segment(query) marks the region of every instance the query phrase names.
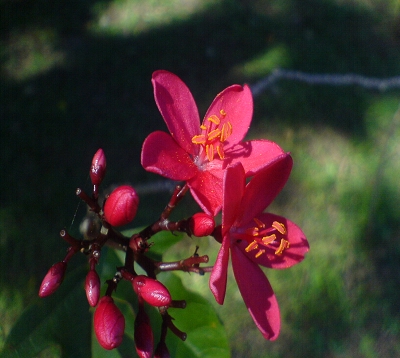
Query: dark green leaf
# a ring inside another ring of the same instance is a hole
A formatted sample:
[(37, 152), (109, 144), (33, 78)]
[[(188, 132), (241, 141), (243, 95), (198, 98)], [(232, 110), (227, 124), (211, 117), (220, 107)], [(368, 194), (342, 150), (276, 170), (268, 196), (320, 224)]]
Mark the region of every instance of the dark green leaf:
[(86, 358), (91, 356), (91, 339), (90, 335), (91, 325), (91, 316), (83, 287), (83, 283), (85, 278), (85, 267), (80, 267), (71, 272), (67, 272), (66, 278), (58, 290), (51, 296), (37, 300), (34, 304), (27, 308), (18, 320), (7, 338), (4, 349), (2, 353), (2, 357), (6, 358), (21, 357), (26, 358), (35, 357), (41, 352), (51, 346), (59, 346), (61, 351), (61, 357), (67, 357)]

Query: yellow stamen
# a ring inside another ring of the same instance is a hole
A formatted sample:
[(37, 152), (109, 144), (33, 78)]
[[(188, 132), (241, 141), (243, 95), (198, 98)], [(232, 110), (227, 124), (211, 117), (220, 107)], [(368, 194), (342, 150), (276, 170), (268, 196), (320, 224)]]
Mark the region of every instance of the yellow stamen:
[(200, 128), (203, 130), (206, 130), (208, 128), (206, 126), (202, 124), (201, 126), (200, 124)]
[(214, 159), (214, 148), (212, 144), (210, 145), (207, 144), (205, 148), (206, 149), (206, 153), (207, 157), (210, 162)]
[(280, 245), (276, 251), (275, 252), (276, 255), (282, 255), (282, 254), (284, 250), (289, 248), (290, 247), (290, 243), (286, 240), (285, 239), (281, 239)]
[(245, 249), (246, 253), (247, 252), (254, 250), (258, 248), (258, 243), (257, 245), (256, 241), (252, 241)]
[(217, 152), (218, 154), (220, 159), (222, 160), (226, 157), (224, 157), (224, 153), (223, 146), (220, 144), (216, 146)]
[(210, 141), (214, 140), (215, 139), (221, 135), (221, 131), (218, 129), (216, 129), (208, 133), (207, 139)]
[(260, 249), (255, 256), (255, 258), (256, 258), (260, 257), (264, 252), (265, 254), (265, 250), (261, 249)]
[(270, 235), (269, 235), (262, 238), (262, 242), (267, 245), (271, 243), (276, 240), (276, 235), (274, 234)]
[(276, 221), (275, 220), (272, 224), (272, 227), (276, 229), (279, 233), (283, 235), (286, 234), (286, 229), (284, 225), (285, 224), (280, 223)]
[(206, 143), (206, 139), (205, 135), (197, 135), (192, 137), (192, 143), (197, 144), (204, 144)]
[(220, 115), (224, 118), (226, 115), (226, 114), (225, 110), (221, 109), (220, 111)]
[(215, 115), (213, 115), (209, 117), (208, 116), (207, 120), (217, 125), (221, 124), (220, 123), (220, 119)]

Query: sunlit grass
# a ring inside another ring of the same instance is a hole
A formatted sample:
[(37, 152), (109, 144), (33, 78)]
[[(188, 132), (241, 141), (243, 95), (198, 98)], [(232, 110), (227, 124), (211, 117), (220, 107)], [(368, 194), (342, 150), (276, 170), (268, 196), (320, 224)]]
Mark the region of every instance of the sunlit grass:
[(110, 34), (134, 35), (148, 30), (155, 27), (166, 25), (178, 20), (183, 20), (188, 18), (195, 13), (204, 9), (213, 2), (209, 0), (174, 0), (165, 2), (154, 0), (149, 1), (135, 0), (116, 0), (106, 5), (104, 4), (99, 4), (94, 8), (95, 18), (90, 25), (90, 30), (95, 33)]
[[(269, 49), (263, 54), (241, 65), (236, 67), (234, 71), (235, 75), (239, 76), (243, 76), (247, 78), (255, 78), (259, 79), (271, 73), (274, 69), (279, 68), (290, 67), (290, 57), (288, 51), (286, 47), (282, 45), (276, 45), (278, 46), (273, 46)], [(273, 38), (270, 39), (273, 41)]]
[(25, 31), (13, 33), (8, 39), (3, 41), (1, 45), (3, 49), (3, 56), (5, 60), (3, 67), (3, 71), (4, 75), (10, 78), (21, 81), (47, 72), (55, 67), (63, 64), (65, 60), (65, 54), (61, 50), (57, 48), (58, 44), (57, 34), (51, 29), (29, 29)]

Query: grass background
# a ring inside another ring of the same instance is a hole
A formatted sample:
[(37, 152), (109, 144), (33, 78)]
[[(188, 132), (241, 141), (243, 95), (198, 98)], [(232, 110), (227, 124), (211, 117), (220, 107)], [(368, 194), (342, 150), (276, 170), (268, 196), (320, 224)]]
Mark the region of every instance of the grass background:
[[(400, 5), (398, 0), (250, 0), (173, 0), (168, 2), (128, 0), (101, 1), (85, 0), (75, 2), (32, 0), (0, 0), (0, 49), (1, 71), (0, 102), (0, 346), (25, 305), (35, 299), (38, 287), (49, 266), (65, 254), (65, 245), (58, 237), (59, 230), (65, 227), (77, 235), (84, 208), (80, 206), (74, 221), (78, 201), (74, 196), (75, 187), (89, 184), (87, 175), (92, 155), (100, 146), (106, 151), (108, 166), (105, 187), (123, 183), (138, 185), (155, 182), (160, 178), (143, 170), (139, 160), (142, 141), (151, 131), (165, 127), (154, 102), (150, 78), (154, 70), (167, 69), (181, 77), (190, 88), (203, 115), (217, 92), (233, 83), (255, 83), (278, 67), (314, 73), (353, 73), (384, 78), (400, 74)], [(277, 342), (265, 342), (249, 317), (234, 282), (230, 282), (226, 305), (217, 308), (230, 338), (233, 357), (390, 357), (400, 355), (400, 191), (400, 114), (396, 112), (400, 102), (400, 90), (380, 92), (354, 86), (338, 87), (280, 81), (255, 98), (255, 112), (249, 138), (265, 137), (276, 141), (293, 155), (295, 165), (289, 182), (270, 210), (291, 219), (302, 227), (310, 242), (311, 250), (306, 260), (291, 270), (267, 272), (281, 305), (283, 325), (281, 335)], [(144, 225), (158, 217), (169, 196), (168, 192), (153, 194), (143, 193), (139, 213), (134, 225)], [(166, 254), (173, 257), (200, 244), (202, 249), (215, 256), (216, 243), (193, 240)], [(205, 278), (184, 276), (187, 285), (211, 299)]]

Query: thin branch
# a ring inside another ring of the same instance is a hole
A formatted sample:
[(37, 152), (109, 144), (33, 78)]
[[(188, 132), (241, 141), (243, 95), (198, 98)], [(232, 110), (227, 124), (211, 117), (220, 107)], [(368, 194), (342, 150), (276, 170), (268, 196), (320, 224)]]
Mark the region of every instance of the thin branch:
[(333, 86), (343, 86), (356, 85), (368, 89), (381, 91), (381, 92), (396, 88), (400, 88), (400, 76), (385, 78), (368, 77), (353, 73), (343, 74), (319, 74), (307, 73), (299, 71), (280, 69), (279, 68), (272, 71), (271, 74), (255, 83), (251, 88), (254, 98), (269, 88), (279, 80), (283, 79), (307, 83), (312, 85), (321, 84)]

